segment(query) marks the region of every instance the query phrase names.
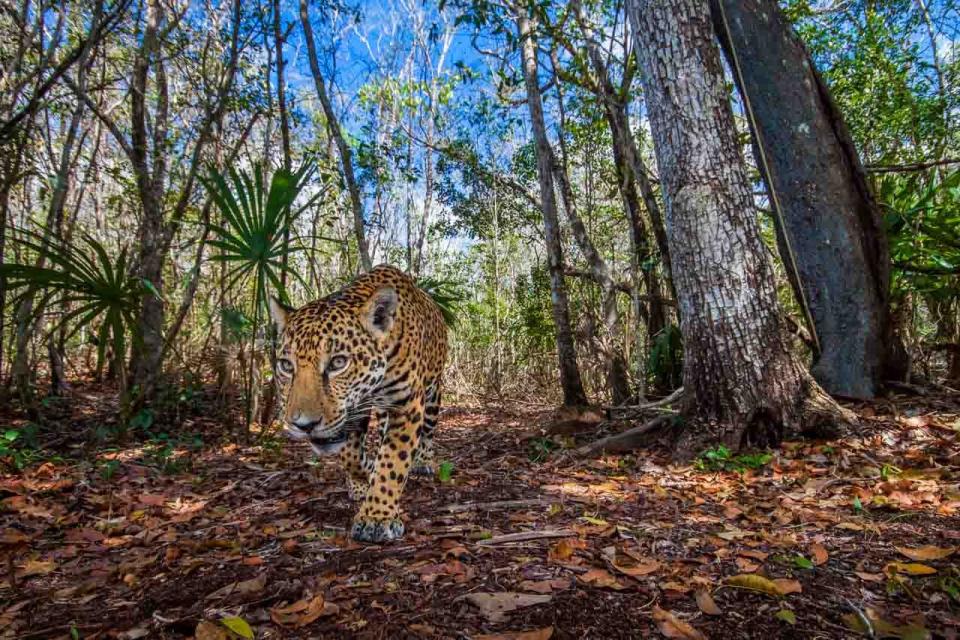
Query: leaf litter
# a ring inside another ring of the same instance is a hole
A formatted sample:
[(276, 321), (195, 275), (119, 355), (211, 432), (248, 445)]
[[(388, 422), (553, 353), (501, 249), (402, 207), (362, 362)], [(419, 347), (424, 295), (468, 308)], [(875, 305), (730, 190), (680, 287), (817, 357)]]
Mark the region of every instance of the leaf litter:
[[(212, 410), (181, 420), (204, 434), (205, 448), (184, 453), (187, 467), (164, 474), (138, 446), (72, 455), (73, 449), (39, 466), (5, 474), (0, 482), (0, 557), (5, 575), (0, 590), (0, 638), (164, 638), (453, 637), (526, 640), (591, 637), (741, 638), (800, 637), (945, 637), (960, 626), (960, 462), (958, 440), (960, 405), (957, 399), (901, 396), (850, 408), (861, 411), (864, 432), (837, 442), (786, 442), (761, 469), (710, 471), (671, 462), (667, 451), (656, 447), (633, 454), (580, 460), (564, 451), (587, 442), (560, 442), (551, 457), (533, 459), (524, 434), (529, 425), (549, 422), (550, 412), (494, 406), (445, 410), (436, 442), (439, 458), (455, 470), (446, 481), (412, 480), (404, 497), (406, 538), (385, 546), (357, 544), (346, 536), (354, 509), (335, 462), (312, 460), (301, 446), (278, 440), (243, 447), (234, 444)], [(106, 402), (73, 408), (76, 431), (104, 417)]]

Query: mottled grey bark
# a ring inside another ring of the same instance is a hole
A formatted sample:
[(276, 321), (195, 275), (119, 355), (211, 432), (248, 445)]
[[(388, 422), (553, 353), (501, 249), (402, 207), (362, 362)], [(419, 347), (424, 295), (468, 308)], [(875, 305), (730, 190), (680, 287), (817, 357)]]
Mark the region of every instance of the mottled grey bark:
[[(748, 95), (756, 121), (755, 141), (763, 146), (770, 170), (765, 182), (777, 192), (784, 224), (777, 220), (780, 250), (799, 301), (808, 307), (819, 343), (812, 370), (817, 381), (831, 394), (859, 398), (873, 398), (886, 375), (903, 375), (904, 352), (893, 335), (888, 305), (890, 259), (879, 208), (866, 182), (860, 160), (844, 122), (810, 56), (774, 0), (711, 0), (716, 29), (731, 65), (742, 73), (741, 93)], [(758, 165), (766, 175), (764, 163), (758, 155)]]
[(759, 232), (750, 182), (741, 156), (728, 95), (724, 85), (719, 52), (714, 42), (707, 0), (631, 0), (626, 4), (637, 41), (637, 52), (666, 204), (666, 224), (685, 350), (683, 379), (687, 394), (687, 411), (696, 426), (684, 429), (680, 451), (687, 454), (711, 442), (721, 442), (736, 450), (747, 444), (770, 444), (836, 418), (840, 409), (825, 396), (790, 350), (778, 308), (772, 267)]
[(586, 405), (587, 400), (579, 370), (569, 312), (569, 304), (564, 280), (563, 257), (557, 206), (553, 178), (553, 152), (547, 137), (538, 78), (537, 51), (530, 20), (526, 13), (526, 6), (517, 6), (516, 18), (523, 62), (523, 71), (527, 95), (527, 100), (536, 147), (541, 207), (551, 286), (552, 315), (556, 328), (560, 378), (565, 406)]

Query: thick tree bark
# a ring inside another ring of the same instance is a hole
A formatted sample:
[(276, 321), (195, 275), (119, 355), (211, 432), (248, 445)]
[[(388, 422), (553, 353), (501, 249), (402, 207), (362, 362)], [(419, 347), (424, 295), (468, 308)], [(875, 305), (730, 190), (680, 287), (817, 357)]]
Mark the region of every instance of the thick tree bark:
[[(890, 257), (879, 208), (866, 182), (860, 160), (844, 121), (810, 56), (774, 0), (711, 0), (716, 30), (738, 81), (742, 78), (741, 93), (747, 95), (755, 117), (758, 164), (769, 187), (777, 193), (784, 220), (777, 220), (780, 249), (799, 301), (807, 305), (819, 343), (812, 370), (817, 381), (831, 394), (859, 398), (873, 398), (885, 377), (901, 377), (905, 369), (905, 352), (893, 333), (889, 310)], [(769, 166), (761, 159), (761, 144)]]
[(637, 51), (666, 204), (666, 222), (675, 284), (679, 300), (685, 351), (683, 378), (689, 404), (685, 409), (694, 420), (683, 433), (679, 451), (686, 455), (711, 442), (721, 442), (735, 450), (747, 444), (769, 444), (836, 419), (840, 410), (819, 388), (789, 349), (777, 302), (772, 267), (759, 232), (752, 192), (737, 140), (731, 107), (724, 85), (719, 52), (714, 42), (707, 0), (630, 0), (627, 5), (637, 42)]
[(353, 167), (352, 152), (343, 135), (340, 124), (328, 95), (324, 78), (320, 69), (316, 46), (308, 11), (307, 0), (300, 0), (300, 18), (306, 42), (309, 63), (315, 86), (327, 123), (328, 133), (336, 143), (353, 213), (353, 224), (362, 270), (367, 271), (373, 268), (364, 227), (363, 207), (359, 185), (356, 179)]
[(579, 370), (569, 312), (569, 306), (564, 278), (563, 258), (557, 207), (552, 171), (554, 162), (552, 149), (547, 137), (538, 78), (537, 52), (530, 20), (523, 5), (516, 9), (516, 17), (523, 62), (523, 70), (531, 121), (536, 147), (541, 207), (551, 286), (552, 313), (556, 329), (560, 376), (564, 405), (587, 405), (587, 400)]

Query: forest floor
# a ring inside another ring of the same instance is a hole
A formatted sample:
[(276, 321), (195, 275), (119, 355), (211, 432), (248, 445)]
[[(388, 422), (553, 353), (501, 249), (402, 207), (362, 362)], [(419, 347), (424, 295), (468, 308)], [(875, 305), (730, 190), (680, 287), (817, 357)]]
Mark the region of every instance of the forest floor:
[[(354, 511), (335, 461), (314, 461), (307, 448), (277, 438), (250, 447), (224, 443), (231, 439), (209, 402), (171, 420), (177, 430), (144, 424), (152, 438), (123, 446), (90, 444), (108, 432), (117, 411), (108, 392), (84, 388), (65, 405), (48, 406), (44, 430), (31, 434), (36, 448), (21, 472), (7, 464), (0, 486), (0, 540), (8, 565), (0, 568), (0, 638), (348, 638), (758, 638), (957, 637), (960, 620), (960, 397), (898, 396), (870, 405), (853, 405), (863, 423), (860, 436), (832, 442), (790, 442), (766, 456), (733, 459), (718, 452), (698, 465), (676, 466), (660, 451), (576, 460), (564, 443), (527, 435), (550, 419), (547, 411), (458, 406), (445, 410), (436, 441), (444, 479), (413, 480), (403, 498), (407, 535), (397, 543), (380, 546), (353, 543), (345, 535)], [(0, 425), (30, 431), (22, 418), (0, 412)]]

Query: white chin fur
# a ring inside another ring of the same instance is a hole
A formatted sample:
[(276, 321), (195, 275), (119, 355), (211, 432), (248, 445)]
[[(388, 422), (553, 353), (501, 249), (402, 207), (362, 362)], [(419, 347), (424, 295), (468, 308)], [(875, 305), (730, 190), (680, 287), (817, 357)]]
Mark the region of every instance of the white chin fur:
[(294, 440), (300, 441), (308, 439), (311, 435), (309, 433), (292, 426), (288, 425), (285, 428), (285, 432), (288, 437)]

